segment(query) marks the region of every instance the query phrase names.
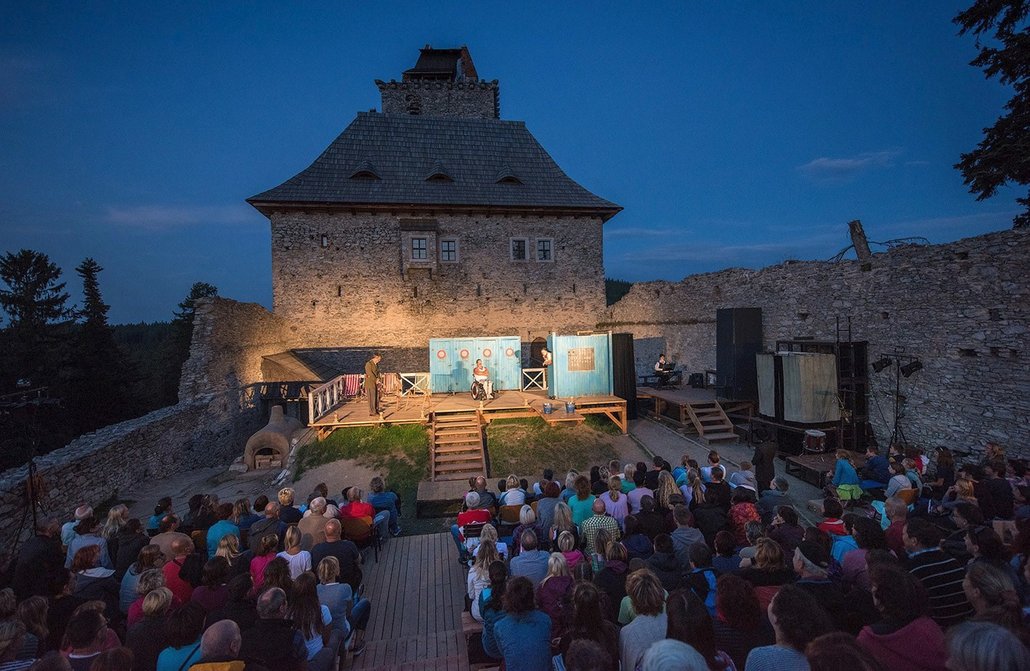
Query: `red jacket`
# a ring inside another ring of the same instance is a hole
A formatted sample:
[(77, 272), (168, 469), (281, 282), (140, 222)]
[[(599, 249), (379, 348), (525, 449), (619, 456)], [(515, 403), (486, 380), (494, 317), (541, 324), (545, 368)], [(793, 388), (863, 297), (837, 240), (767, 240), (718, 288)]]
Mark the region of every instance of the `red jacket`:
[(340, 508), (339, 513), (340, 518), (355, 518), (368, 517), (374, 519), (376, 512), (372, 505), (361, 501), (354, 501)]
[(870, 626), (863, 627), (857, 638), (857, 643), (888, 669), (904, 669), (908, 671), (945, 671), (948, 656), (943, 631), (932, 619), (924, 616), (889, 634), (875, 634)]
[(831, 535), (838, 535), (840, 536), (847, 535), (847, 531), (843, 520), (838, 519), (829, 518), (824, 520), (817, 525), (818, 529)]
[[(492, 522), (492, 516), (489, 510), (483, 509), (472, 509), (458, 514), (456, 523), (459, 529), (463, 531), (464, 527), (469, 524), (484, 524)], [(464, 536), (462, 532), (460, 540), (464, 541)]]

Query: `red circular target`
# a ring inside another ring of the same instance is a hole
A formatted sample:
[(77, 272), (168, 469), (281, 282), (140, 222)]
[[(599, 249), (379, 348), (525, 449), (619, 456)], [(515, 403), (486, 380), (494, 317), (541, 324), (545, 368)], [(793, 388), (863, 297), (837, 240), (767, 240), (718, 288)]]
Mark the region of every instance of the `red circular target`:
[(445, 350), (441, 349), (436, 353), (436, 354), (439, 359), (445, 359), (447, 355), (446, 354)]
[(466, 359), (469, 358), (469, 352), (467, 349), (464, 349), (460, 350), (459, 354), (462, 359)]
[(484, 349), (483, 352), (483, 356), (488, 358), (492, 357), (492, 350), (490, 349)]
[(514, 355), (514, 351), (512, 347), (508, 347), (505, 352), (508, 357), (512, 357)]

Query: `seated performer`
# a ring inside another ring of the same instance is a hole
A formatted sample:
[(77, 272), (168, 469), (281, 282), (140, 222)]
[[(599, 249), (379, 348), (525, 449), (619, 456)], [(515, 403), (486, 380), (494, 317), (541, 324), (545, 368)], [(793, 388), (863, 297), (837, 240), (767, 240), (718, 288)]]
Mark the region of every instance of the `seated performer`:
[(476, 364), (472, 371), (474, 381), (480, 382), (483, 386), (488, 400), (493, 397), (492, 388), (492, 382), (489, 376), (489, 371), (483, 364), (482, 359), (476, 359)]
[(654, 366), (655, 373), (659, 380), (659, 386), (668, 386), (672, 375), (672, 366), (669, 365), (664, 354), (660, 354), (658, 360)]

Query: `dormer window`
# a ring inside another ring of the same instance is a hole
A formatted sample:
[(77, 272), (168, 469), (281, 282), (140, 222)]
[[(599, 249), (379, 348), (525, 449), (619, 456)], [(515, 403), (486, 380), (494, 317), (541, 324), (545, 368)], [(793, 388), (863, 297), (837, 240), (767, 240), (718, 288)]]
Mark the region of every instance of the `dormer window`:
[(508, 165), (503, 165), (497, 173), (495, 177), (495, 183), (500, 184), (520, 185), (524, 183), (519, 179)]
[(441, 162), (438, 161), (433, 164), (424, 181), (430, 182), (451, 183), (454, 181), (453, 177), (447, 172)]
[(364, 161), (350, 174), (350, 179), (361, 180), (379, 180), (381, 179), (374, 167), (369, 161)]

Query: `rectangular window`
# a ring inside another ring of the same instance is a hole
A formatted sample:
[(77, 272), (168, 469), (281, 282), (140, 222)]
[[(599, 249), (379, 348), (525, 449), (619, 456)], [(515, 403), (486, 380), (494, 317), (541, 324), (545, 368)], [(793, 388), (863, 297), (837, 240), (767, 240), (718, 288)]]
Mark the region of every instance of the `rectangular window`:
[(427, 238), (412, 238), (411, 245), (411, 256), (412, 260), (427, 260)]
[(538, 239), (536, 242), (536, 260), (542, 262), (548, 262), (553, 261), (553, 254), (552, 250), (553, 246), (553, 241), (550, 239)]
[(527, 253), (528, 241), (524, 238), (513, 238), (511, 241), (511, 260), (516, 261), (523, 261), (527, 260)]
[(449, 240), (445, 239), (440, 241), (440, 258), (441, 262), (449, 262), (453, 263), (458, 261), (458, 245), (457, 240)]

